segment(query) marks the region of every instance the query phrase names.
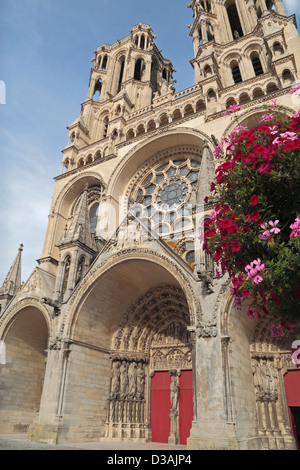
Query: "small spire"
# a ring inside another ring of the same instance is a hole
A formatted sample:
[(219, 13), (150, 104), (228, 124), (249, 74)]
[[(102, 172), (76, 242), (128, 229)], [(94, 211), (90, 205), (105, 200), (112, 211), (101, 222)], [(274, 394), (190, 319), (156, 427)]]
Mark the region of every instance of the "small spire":
[(17, 255), (6, 277), (0, 290), (0, 295), (8, 295), (12, 297), (18, 293), (21, 287), (21, 254), (25, 245), (21, 244), (18, 250)]
[(214, 159), (209, 147), (208, 142), (204, 140), (203, 147), (202, 160), (198, 178), (197, 191), (197, 205), (203, 205), (205, 197), (210, 195), (210, 191), (211, 185), (215, 178), (215, 170)]
[(91, 235), (89, 214), (88, 205), (88, 190), (89, 186), (86, 184), (82, 195), (78, 205), (75, 211), (74, 217), (69, 225), (65, 227), (63, 236), (60, 241), (60, 245), (73, 242), (78, 241), (82, 243), (88, 247), (92, 247), (92, 239)]

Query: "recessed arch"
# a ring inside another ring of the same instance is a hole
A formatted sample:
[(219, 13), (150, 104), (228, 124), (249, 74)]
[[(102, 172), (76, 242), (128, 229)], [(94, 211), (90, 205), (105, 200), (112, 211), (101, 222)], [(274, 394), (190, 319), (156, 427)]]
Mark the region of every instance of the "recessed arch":
[[(2, 433), (19, 433), (28, 430), (39, 410), (46, 363), (46, 352), (50, 336), (48, 319), (44, 307), (37, 308), (38, 302), (31, 302), (26, 299), (16, 308), (6, 326), (3, 337), (6, 348), (6, 363), (1, 368), (0, 409), (1, 423), (0, 428)], [(9, 388), (10, 393), (6, 393)]]
[(214, 146), (211, 137), (200, 131), (195, 129), (183, 128), (172, 128), (174, 129), (169, 129), (162, 135), (154, 133), (147, 141), (134, 147), (127, 153), (116, 167), (112, 174), (107, 187), (107, 194), (110, 194), (114, 200), (118, 201), (119, 197), (124, 194), (128, 183), (146, 161), (155, 155), (159, 152), (178, 146), (183, 145), (202, 148), (204, 141), (207, 141), (213, 151)]

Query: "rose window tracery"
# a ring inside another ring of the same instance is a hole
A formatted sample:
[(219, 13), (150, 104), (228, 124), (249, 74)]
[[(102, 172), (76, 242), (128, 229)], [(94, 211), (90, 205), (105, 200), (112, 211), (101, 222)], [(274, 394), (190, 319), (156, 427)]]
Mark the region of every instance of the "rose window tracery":
[(151, 222), (151, 228), (155, 230), (160, 236), (168, 236), (192, 227), (193, 223), (191, 194), (196, 193), (198, 176), (201, 164), (201, 156), (188, 156), (183, 155), (178, 158), (167, 158), (159, 161), (150, 168), (146, 167), (142, 170), (141, 174), (136, 183), (130, 197), (134, 207), (140, 218)]

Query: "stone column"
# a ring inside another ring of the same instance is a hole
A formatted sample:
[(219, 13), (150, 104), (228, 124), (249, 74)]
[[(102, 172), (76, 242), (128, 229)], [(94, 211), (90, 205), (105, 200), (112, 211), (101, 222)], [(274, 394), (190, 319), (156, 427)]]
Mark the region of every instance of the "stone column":
[(51, 342), (48, 350), (47, 361), (39, 412), (38, 416), (29, 429), (28, 436), (29, 440), (36, 442), (41, 442), (49, 444), (57, 444), (59, 429), (63, 421), (62, 413), (64, 400), (65, 384), (69, 354), (70, 354), (69, 343), (63, 343), (59, 337), (55, 340)]
[(281, 15), (286, 16), (286, 14), (284, 6), (282, 2), (282, 0), (274, 0), (274, 3), (277, 13)]
[(238, 449), (238, 444), (235, 435), (234, 424), (231, 422), (227, 422), (226, 410), (224, 406), (224, 381), (221, 345), (221, 341), (217, 333), (216, 324), (212, 321), (200, 326), (197, 330), (196, 349), (197, 363), (196, 372), (197, 391), (196, 389), (197, 411), (196, 420), (193, 422), (190, 436), (187, 441), (187, 448), (190, 450), (229, 450)]

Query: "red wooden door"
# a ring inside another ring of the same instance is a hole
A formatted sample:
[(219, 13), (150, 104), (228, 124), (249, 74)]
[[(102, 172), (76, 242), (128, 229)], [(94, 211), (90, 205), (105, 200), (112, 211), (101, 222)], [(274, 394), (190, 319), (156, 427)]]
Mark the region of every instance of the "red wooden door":
[[(300, 432), (299, 414), (300, 406), (300, 370), (292, 370), (294, 371), (289, 371), (285, 374), (284, 379), (285, 386), (287, 399), (287, 404), (289, 408), (289, 414), (292, 433), (295, 439), (297, 444), (297, 448), (300, 449), (300, 438), (299, 440)], [(298, 416), (297, 417), (297, 423), (295, 422), (294, 415)]]
[(152, 378), (151, 383), (151, 418), (152, 440), (154, 442), (158, 442), (167, 443), (170, 432), (170, 388), (171, 378), (168, 371), (164, 372), (156, 372)]
[(179, 380), (179, 422), (180, 444), (187, 444), (187, 439), (190, 435), (190, 430), (192, 425), (193, 415), (193, 380), (192, 371), (182, 371)]

